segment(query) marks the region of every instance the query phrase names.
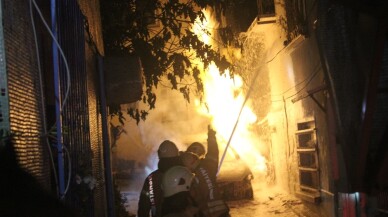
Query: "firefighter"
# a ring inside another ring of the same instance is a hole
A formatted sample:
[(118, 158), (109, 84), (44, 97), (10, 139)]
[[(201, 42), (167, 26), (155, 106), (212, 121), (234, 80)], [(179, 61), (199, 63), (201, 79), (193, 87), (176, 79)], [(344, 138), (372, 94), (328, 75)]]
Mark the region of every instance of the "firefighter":
[(223, 199), (221, 193), (219, 192), (216, 180), (216, 176), (218, 168), (219, 152), (216, 137), (216, 132), (210, 126), (208, 129), (208, 137), (207, 141), (208, 145), (208, 149), (207, 154), (203, 144), (196, 142), (192, 143), (182, 155), (182, 163), (195, 173), (195, 177), (191, 191), (192, 195), (200, 210), (199, 212), (201, 217), (225, 217), (229, 216), (229, 208)]
[(145, 180), (140, 195), (138, 205), (138, 217), (150, 217), (150, 213), (152, 217), (161, 217), (161, 206), (163, 198), (163, 193), (161, 188), (161, 184), (164, 171), (165, 172), (173, 166), (182, 165), (177, 146), (173, 142), (169, 140), (164, 140), (160, 145), (157, 152), (159, 159), (158, 165), (158, 169), (149, 174)]
[(187, 167), (181, 166), (174, 166), (164, 173), (162, 181), (162, 186), (164, 199), (162, 205), (162, 217), (193, 217), (197, 215), (198, 209), (193, 199), (190, 194), (190, 190), (192, 182), (194, 175)]

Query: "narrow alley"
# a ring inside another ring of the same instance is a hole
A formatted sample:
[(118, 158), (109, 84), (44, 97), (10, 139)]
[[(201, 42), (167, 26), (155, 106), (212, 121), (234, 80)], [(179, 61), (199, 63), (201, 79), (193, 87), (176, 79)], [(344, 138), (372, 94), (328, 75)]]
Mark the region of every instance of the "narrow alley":
[[(232, 217), (388, 217), (388, 57), (388, 0), (194, 0), (0, 0), (0, 217), (136, 217), (141, 189), (147, 176), (159, 167), (161, 142), (168, 140), (174, 154), (164, 156), (170, 164), (158, 172), (161, 181), (172, 166), (179, 167), (187, 179), (172, 177), (182, 188), (171, 188), (180, 192), (170, 195), (163, 194), (162, 183), (156, 183), (161, 201), (177, 195), (186, 197), (182, 208), (195, 212), (227, 214), (226, 202)], [(202, 188), (198, 187), (200, 172), (193, 175), (209, 150), (213, 151), (211, 173), (203, 172)], [(153, 185), (144, 192), (146, 204), (154, 202)], [(201, 155), (188, 150), (193, 141), (200, 143)], [(184, 153), (192, 157), (192, 165), (183, 164)], [(195, 195), (204, 197), (193, 202), (191, 189), (196, 189)]]

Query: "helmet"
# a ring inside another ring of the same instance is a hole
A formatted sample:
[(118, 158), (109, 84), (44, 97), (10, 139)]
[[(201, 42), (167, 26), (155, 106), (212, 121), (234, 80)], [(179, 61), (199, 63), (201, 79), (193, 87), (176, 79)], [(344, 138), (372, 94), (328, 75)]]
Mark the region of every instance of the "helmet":
[(187, 149), (187, 152), (191, 152), (196, 154), (200, 157), (198, 158), (203, 158), (205, 156), (206, 152), (204, 145), (198, 142), (196, 142), (192, 143)]
[(180, 192), (189, 191), (191, 186), (191, 183), (194, 177), (194, 174), (187, 168), (183, 166), (174, 166), (167, 170), (164, 174), (162, 179), (162, 183), (163, 197), (167, 197), (171, 196)]
[(175, 143), (174, 143), (169, 140), (164, 140), (160, 145), (158, 151), (158, 157), (161, 158), (177, 157), (179, 154), (178, 148), (176, 147)]
[(199, 161), (200, 159), (198, 155), (192, 152), (187, 151), (180, 154), (181, 160), (184, 166), (185, 166), (191, 170), (195, 170), (195, 168), (199, 165), (200, 161)]

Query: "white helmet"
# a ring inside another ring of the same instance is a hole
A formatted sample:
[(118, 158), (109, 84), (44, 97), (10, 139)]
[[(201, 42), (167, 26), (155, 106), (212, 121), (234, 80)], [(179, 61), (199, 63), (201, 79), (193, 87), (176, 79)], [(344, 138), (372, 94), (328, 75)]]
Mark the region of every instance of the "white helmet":
[(194, 177), (194, 174), (187, 168), (183, 166), (174, 166), (169, 169), (164, 173), (162, 181), (162, 188), (164, 197), (168, 197), (178, 193), (180, 192), (189, 191), (191, 186), (192, 181)]
[(169, 140), (164, 140), (160, 145), (158, 151), (158, 157), (161, 158), (177, 157), (179, 155), (179, 151), (175, 144)]

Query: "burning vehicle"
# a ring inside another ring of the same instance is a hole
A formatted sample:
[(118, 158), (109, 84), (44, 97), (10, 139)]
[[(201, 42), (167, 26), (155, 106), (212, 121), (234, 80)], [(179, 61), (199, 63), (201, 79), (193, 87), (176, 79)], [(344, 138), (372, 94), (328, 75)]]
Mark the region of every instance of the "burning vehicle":
[(229, 200), (253, 199), (252, 179), (254, 178), (252, 173), (250, 169), (245, 162), (239, 159), (233, 159), (235, 160), (230, 160), (223, 162), (221, 169), (217, 177), (217, 182), (218, 184), (224, 199), (228, 201)]
[(237, 152), (234, 148), (230, 147), (229, 152), (231, 152), (227, 155), (228, 148), (225, 149), (222, 157), (219, 163), (219, 171), (217, 175), (217, 182), (223, 198), (227, 201), (247, 199), (249, 200), (253, 199), (253, 194), (252, 181), (254, 177), (252, 172), (250, 168), (245, 161), (242, 160)]

